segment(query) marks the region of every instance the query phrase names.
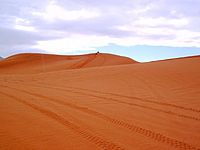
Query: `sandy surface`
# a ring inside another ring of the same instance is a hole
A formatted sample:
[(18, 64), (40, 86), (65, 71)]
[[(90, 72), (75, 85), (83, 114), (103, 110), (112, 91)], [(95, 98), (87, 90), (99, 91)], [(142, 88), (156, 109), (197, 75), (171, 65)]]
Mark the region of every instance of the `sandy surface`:
[(200, 150), (200, 56), (145, 63), (139, 63), (128, 58), (107, 54), (92, 54), (80, 56), (64, 56), (32, 54), (22, 54), (11, 57), (0, 62), (0, 149), (5, 150), (99, 150), (172, 150), (178, 149), (181, 150)]

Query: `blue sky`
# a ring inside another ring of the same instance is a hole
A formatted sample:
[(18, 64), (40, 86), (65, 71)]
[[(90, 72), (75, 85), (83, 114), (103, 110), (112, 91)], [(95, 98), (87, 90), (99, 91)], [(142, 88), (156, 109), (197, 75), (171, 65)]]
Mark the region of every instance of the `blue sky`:
[[(96, 50), (92, 50), (82, 51), (81, 50), (73, 52), (69, 52), (66, 54), (71, 55), (81, 54), (90, 53), (94, 53), (98, 51), (102, 52), (103, 53), (109, 53), (124, 56), (129, 57), (137, 61), (142, 62), (147, 62), (151, 61), (162, 60), (166, 59), (184, 57), (191, 56), (195, 56), (200, 55), (200, 48), (194, 47), (175, 47), (157, 46), (142, 45), (132, 46), (121, 46), (113, 44), (109, 44), (108, 46), (101, 47), (97, 47), (97, 49)], [(65, 54), (67, 53), (62, 53)]]
[(60, 54), (76, 54), (93, 52), (97, 51), (106, 52), (127, 56), (142, 62), (186, 56), (196, 55), (200, 55), (200, 0), (110, 0), (103, 0), (99, 1), (89, 0), (33, 0), (0, 0), (0, 56), (4, 57), (15, 54), (25, 52), (38, 52)]
[(150, 61), (167, 59), (172, 58), (183, 57), (196, 55), (200, 55), (200, 48), (190, 47), (175, 47), (157, 46), (150, 46), (142, 45), (125, 47), (121, 46), (114, 45), (110, 45), (105, 47), (100, 48), (100, 51), (104, 52), (108, 52), (118, 54), (124, 56), (130, 57), (138, 61), (142, 62), (146, 62)]

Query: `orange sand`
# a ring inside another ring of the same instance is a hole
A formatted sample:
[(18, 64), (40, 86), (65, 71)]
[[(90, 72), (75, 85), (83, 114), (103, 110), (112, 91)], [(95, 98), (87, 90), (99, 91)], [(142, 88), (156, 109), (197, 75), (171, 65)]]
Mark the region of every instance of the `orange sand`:
[(200, 150), (200, 56), (145, 63), (139, 63), (131, 59), (115, 55), (99, 53), (101, 54), (93, 54), (74, 56), (66, 56), (39, 54), (24, 54), (16, 55), (0, 61), (0, 149), (5, 150), (110, 150), (173, 150), (177, 149), (182, 150)]

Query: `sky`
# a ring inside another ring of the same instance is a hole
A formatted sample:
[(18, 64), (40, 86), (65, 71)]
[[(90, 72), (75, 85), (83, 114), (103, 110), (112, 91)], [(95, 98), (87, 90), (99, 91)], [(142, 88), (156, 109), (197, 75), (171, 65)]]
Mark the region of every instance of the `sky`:
[(98, 51), (112, 53), (130, 57), (138, 61), (144, 62), (172, 58), (196, 55), (200, 55), (200, 0), (98, 0), (12, 0), (0, 0), (0, 56), (6, 57), (18, 53), (37, 52), (59, 54), (81, 54), (94, 52)]

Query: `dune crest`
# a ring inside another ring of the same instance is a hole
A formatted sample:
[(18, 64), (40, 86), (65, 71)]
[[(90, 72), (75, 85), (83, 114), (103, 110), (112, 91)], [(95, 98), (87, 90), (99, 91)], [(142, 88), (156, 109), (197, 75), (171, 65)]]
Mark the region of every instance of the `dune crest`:
[(92, 67), (98, 67), (114, 65), (119, 65), (137, 63), (137, 62), (129, 58), (110, 54), (101, 53), (97, 53), (81, 55), (68, 55), (70, 56), (64, 55), (40, 54), (38, 53), (26, 53), (24, 54), (19, 54), (12, 56), (9, 57), (0, 62), (0, 72), (3, 73), (21, 73), (25, 74), (46, 72), (62, 70), (75, 69), (85, 68)]

